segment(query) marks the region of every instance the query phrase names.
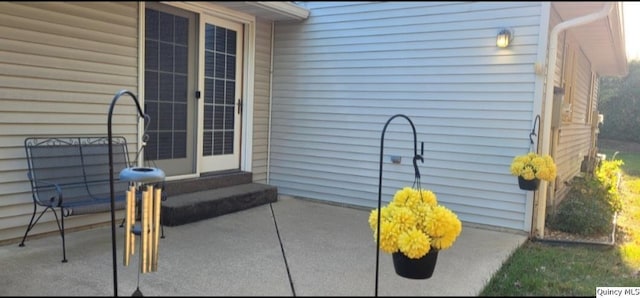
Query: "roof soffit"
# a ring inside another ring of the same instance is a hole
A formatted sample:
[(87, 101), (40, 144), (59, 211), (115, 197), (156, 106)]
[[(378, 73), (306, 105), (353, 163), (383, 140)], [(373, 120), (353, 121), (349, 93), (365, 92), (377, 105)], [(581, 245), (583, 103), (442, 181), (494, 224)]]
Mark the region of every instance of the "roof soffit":
[[(608, 76), (625, 76), (628, 71), (624, 35), (622, 4), (616, 1), (612, 10), (606, 18), (602, 18), (590, 23), (568, 29), (568, 33), (580, 46), (582, 50), (592, 64), (593, 70), (601, 75)], [(604, 2), (552, 2), (553, 6), (564, 21), (597, 12), (603, 8)]]

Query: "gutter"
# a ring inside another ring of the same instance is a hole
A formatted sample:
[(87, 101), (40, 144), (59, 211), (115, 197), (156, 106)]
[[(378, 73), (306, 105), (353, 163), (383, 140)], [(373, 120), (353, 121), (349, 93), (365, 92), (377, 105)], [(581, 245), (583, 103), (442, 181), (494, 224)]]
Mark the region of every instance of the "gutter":
[[(558, 24), (551, 30), (549, 38), (549, 49), (548, 51), (549, 61), (547, 65), (547, 71), (545, 101), (543, 116), (542, 135), (543, 135), (541, 153), (542, 155), (549, 154), (551, 142), (551, 117), (553, 110), (553, 94), (555, 70), (557, 62), (557, 57), (558, 37), (560, 33), (571, 28), (583, 25), (607, 17), (613, 9), (613, 2), (604, 2), (603, 8), (599, 11), (562, 22)], [(538, 193), (538, 207), (536, 210), (535, 237), (540, 238), (544, 238), (544, 233), (546, 209), (546, 204), (548, 193), (548, 181), (542, 181)]]
[(243, 3), (247, 5), (260, 8), (286, 17), (286, 18), (300, 21), (308, 18), (310, 14), (310, 11), (303, 7), (299, 6), (294, 3), (290, 1), (248, 1)]

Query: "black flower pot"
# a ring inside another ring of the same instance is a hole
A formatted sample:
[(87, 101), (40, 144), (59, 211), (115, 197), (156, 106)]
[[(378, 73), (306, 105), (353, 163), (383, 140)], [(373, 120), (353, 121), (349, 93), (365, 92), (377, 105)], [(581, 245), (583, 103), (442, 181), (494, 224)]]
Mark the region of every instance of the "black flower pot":
[(427, 279), (432, 276), (437, 262), (438, 250), (432, 248), (426, 255), (418, 259), (412, 259), (400, 252), (393, 253), (392, 255), (394, 268), (397, 274), (403, 277), (413, 279)]
[(540, 179), (534, 178), (536, 179), (528, 180), (524, 179), (522, 176), (518, 176), (518, 182), (520, 189), (525, 190), (534, 191), (538, 189), (540, 183)]

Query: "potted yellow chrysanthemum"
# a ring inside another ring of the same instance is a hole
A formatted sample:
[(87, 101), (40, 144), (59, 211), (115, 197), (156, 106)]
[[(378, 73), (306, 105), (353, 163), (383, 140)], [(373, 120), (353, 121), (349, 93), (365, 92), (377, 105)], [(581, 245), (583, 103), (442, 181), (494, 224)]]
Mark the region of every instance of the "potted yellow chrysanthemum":
[[(378, 229), (378, 219), (380, 223), (380, 237), (379, 248), (385, 252), (393, 255), (394, 267), (399, 275), (410, 278), (422, 279), (431, 277), (434, 269), (438, 251), (451, 247), (461, 232), (462, 225), (456, 214), (444, 206), (439, 205), (435, 194), (429, 190), (404, 187), (396, 192), (391, 202), (385, 206), (371, 211), (368, 221), (370, 226), (374, 233), (374, 240), (377, 244)], [(419, 267), (407, 270), (403, 269), (404, 265), (417, 262)]]
[(557, 174), (557, 169), (552, 157), (548, 155), (539, 155), (534, 152), (529, 152), (529, 153), (515, 157), (511, 163), (510, 170), (513, 175), (518, 177), (519, 187), (524, 190), (537, 190), (540, 180), (553, 181)]

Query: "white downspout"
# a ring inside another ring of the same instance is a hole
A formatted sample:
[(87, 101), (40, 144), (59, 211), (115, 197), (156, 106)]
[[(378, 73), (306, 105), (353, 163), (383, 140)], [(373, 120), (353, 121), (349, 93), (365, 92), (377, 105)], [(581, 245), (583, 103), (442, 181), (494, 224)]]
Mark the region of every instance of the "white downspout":
[[(613, 8), (613, 2), (604, 2), (604, 6), (600, 11), (572, 19), (559, 23), (551, 30), (549, 38), (549, 48), (548, 52), (549, 58), (549, 62), (547, 65), (547, 73), (544, 112), (542, 131), (542, 142), (541, 155), (549, 154), (551, 142), (551, 117), (553, 110), (553, 98), (554, 78), (557, 59), (557, 55), (558, 37), (561, 32), (573, 27), (579, 26), (607, 17)], [(535, 233), (537, 238), (543, 238), (544, 234), (546, 207), (546, 202), (548, 194), (548, 182), (542, 181), (538, 192), (539, 198), (535, 227)]]
[(269, 83), (269, 93), (268, 100), (269, 98), (268, 113), (268, 125), (267, 148), (266, 175), (266, 183), (269, 184), (270, 182), (270, 174), (271, 152), (271, 141), (272, 109), (273, 91), (272, 93), (273, 82), (273, 76), (274, 38), (274, 33), (275, 23), (273, 20), (271, 23), (271, 41), (270, 48)]

